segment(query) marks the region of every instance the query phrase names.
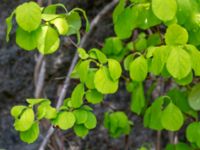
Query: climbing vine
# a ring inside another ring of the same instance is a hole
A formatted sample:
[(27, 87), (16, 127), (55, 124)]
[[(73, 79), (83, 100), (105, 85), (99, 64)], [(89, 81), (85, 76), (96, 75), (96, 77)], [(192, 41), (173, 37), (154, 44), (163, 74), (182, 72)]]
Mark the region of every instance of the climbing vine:
[[(20, 132), (20, 137), (24, 142), (31, 143), (35, 141), (39, 135), (39, 124), (40, 120), (45, 119), (49, 120), (51, 124), (63, 130), (72, 128), (77, 136), (84, 137), (88, 134), (90, 130), (95, 128), (97, 124), (97, 120), (95, 115), (91, 106), (97, 104), (102, 103), (105, 95), (116, 93), (118, 90), (120, 80), (126, 82), (126, 90), (131, 93), (130, 108), (133, 113), (142, 116), (144, 126), (153, 130), (160, 131), (164, 130), (178, 132), (185, 125), (187, 126), (185, 132), (186, 138), (190, 144), (182, 143), (185, 141), (180, 141), (176, 145), (168, 144), (166, 150), (183, 149), (188, 150), (200, 148), (200, 125), (198, 113), (200, 109), (200, 84), (197, 82), (200, 75), (200, 53), (198, 48), (200, 48), (200, 19), (199, 21), (200, 9), (199, 0), (134, 0), (120, 0), (113, 13), (113, 21), (116, 37), (108, 37), (101, 49), (94, 48), (87, 50), (81, 47), (77, 48), (78, 53), (80, 58), (73, 71), (70, 77), (81, 81), (76, 86), (71, 94), (71, 97), (65, 99), (64, 103), (58, 110), (51, 106), (51, 101), (47, 99), (27, 99), (28, 106), (19, 105), (12, 108), (11, 113), (15, 120), (14, 125), (15, 129)], [(43, 8), (34, 2), (29, 2), (18, 6), (7, 19), (7, 41), (9, 41), (9, 34), (12, 29), (12, 23), (14, 17), (17, 24), (16, 35), (16, 44), (23, 49), (30, 51), (36, 49), (43, 55), (54, 53), (58, 49), (60, 42), (59, 36), (64, 36), (77, 35), (78, 44), (80, 40), (81, 18), (81, 13), (86, 21), (86, 31), (89, 31), (89, 24), (84, 10), (77, 8), (68, 11), (63, 4), (54, 4)], [(104, 125), (112, 137), (116, 138), (122, 135), (128, 135), (134, 125), (124, 112), (120, 111), (111, 111), (105, 113), (104, 120)], [(161, 84), (170, 83), (170, 87), (162, 89), (157, 97), (152, 96), (156, 86), (160, 86), (160, 80)], [(152, 79), (152, 85), (146, 91), (144, 86), (146, 81)], [(65, 13), (57, 14), (56, 10), (60, 6)]]

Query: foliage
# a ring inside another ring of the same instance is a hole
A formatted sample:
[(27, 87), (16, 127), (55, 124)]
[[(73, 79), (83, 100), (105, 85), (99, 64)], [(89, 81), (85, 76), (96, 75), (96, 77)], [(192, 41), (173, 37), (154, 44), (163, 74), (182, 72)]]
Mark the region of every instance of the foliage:
[[(16, 130), (20, 132), (20, 136), (22, 140), (28, 143), (34, 142), (37, 138), (39, 134), (39, 121), (42, 119), (48, 119), (53, 125), (65, 130), (72, 128), (77, 136), (84, 137), (97, 125), (97, 120), (92, 108), (84, 103), (86, 99), (88, 104), (96, 104), (103, 103), (104, 95), (117, 93), (121, 79), (125, 79), (127, 91), (131, 93), (130, 110), (138, 115), (144, 116), (143, 121), (145, 127), (158, 131), (165, 130), (178, 132), (184, 124), (188, 125), (188, 120), (198, 120), (198, 112), (200, 109), (200, 85), (196, 84), (195, 80), (200, 74), (200, 53), (198, 49), (200, 46), (199, 32), (200, 34), (199, 10), (200, 6), (198, 0), (170, 0), (166, 1), (160, 0), (132, 0), (127, 4), (125, 0), (120, 0), (113, 13), (113, 21), (116, 37), (110, 37), (105, 40), (104, 46), (100, 49), (93, 48), (88, 51), (80, 47), (78, 51), (80, 59), (76, 65), (70, 77), (81, 81), (74, 89), (70, 97), (66, 99), (63, 105), (57, 110), (51, 106), (50, 100), (44, 99), (27, 99), (29, 106), (14, 106), (10, 112), (15, 120), (14, 126)], [(87, 31), (89, 26), (84, 10), (75, 8), (69, 12), (62, 4), (55, 4), (41, 9), (35, 2), (30, 2), (19, 5), (7, 19), (7, 40), (9, 40), (9, 34), (12, 28), (12, 19), (14, 16), (17, 23), (16, 36), (16, 42), (18, 46), (26, 50), (33, 50), (37, 48), (41, 54), (50, 54), (54, 52), (58, 49), (60, 41), (59, 35), (69, 36), (77, 33), (78, 41), (80, 37), (81, 19), (78, 12), (82, 12), (86, 20)], [(118, 111), (105, 112), (104, 121), (104, 125), (108, 130), (111, 136), (115, 138), (127, 134), (131, 132), (132, 123), (124, 112)], [(181, 149), (191, 149), (200, 148), (200, 123), (196, 121), (190, 123), (186, 130), (186, 134), (187, 140), (192, 144), (188, 145), (181, 142), (175, 145), (167, 145), (166, 150)], [(155, 86), (162, 86), (158, 81), (162, 80), (162, 84), (169, 82), (174, 86), (168, 90), (165, 89), (160, 91), (159, 97), (152, 97)], [(145, 90), (145, 82), (150, 79), (154, 82), (149, 89)], [(64, 8), (64, 13), (58, 15), (56, 12), (57, 7)]]

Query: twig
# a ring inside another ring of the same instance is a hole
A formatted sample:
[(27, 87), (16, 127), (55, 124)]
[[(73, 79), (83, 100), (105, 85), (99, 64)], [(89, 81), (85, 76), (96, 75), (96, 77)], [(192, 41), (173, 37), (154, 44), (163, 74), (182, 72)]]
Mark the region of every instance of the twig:
[[(113, 0), (113, 1), (104, 7), (96, 17), (92, 20), (90, 28), (90, 31), (84, 35), (80, 43), (79, 47), (85, 47), (88, 39), (93, 32), (94, 29), (104, 15), (112, 9), (118, 2), (118, 0)], [(75, 65), (78, 60), (78, 53), (76, 52), (73, 59), (67, 74), (65, 79), (63, 87), (60, 94), (59, 98), (57, 102), (56, 108), (58, 109), (62, 104), (67, 92), (69, 85), (70, 81), (70, 77), (71, 73), (73, 70)], [(49, 139), (53, 133), (54, 132), (54, 128), (51, 126), (48, 130), (46, 135), (43, 140), (39, 148), (39, 150), (44, 150), (49, 140)]]

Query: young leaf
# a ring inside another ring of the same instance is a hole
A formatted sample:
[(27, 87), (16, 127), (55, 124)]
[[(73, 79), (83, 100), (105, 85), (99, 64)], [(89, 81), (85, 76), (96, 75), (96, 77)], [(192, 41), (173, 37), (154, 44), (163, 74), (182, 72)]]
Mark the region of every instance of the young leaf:
[(143, 81), (146, 77), (148, 72), (148, 68), (147, 61), (144, 57), (145, 56), (140, 56), (134, 60), (130, 65), (130, 76), (133, 81), (137, 81), (139, 82)]
[(88, 115), (87, 111), (83, 109), (78, 109), (73, 112), (76, 118), (76, 124), (83, 124), (87, 121)]
[(15, 120), (14, 126), (17, 131), (25, 131), (29, 129), (30, 129), (30, 128), (32, 125), (34, 121), (34, 113), (32, 109), (30, 108), (26, 108), (28, 109), (24, 110), (20, 117), (20, 118)]
[(87, 119), (85, 123), (84, 122), (84, 126), (88, 129), (92, 129), (96, 127), (97, 122), (96, 117), (93, 113), (88, 111), (87, 114)]
[(124, 69), (128, 71), (130, 67), (131, 62), (134, 60), (134, 55), (132, 54), (128, 55), (124, 60)]
[(171, 20), (175, 17), (177, 9), (177, 5), (176, 0), (152, 0), (152, 8), (153, 12), (159, 19), (163, 21), (167, 21)]
[(104, 67), (102, 67), (96, 72), (94, 80), (95, 88), (100, 92), (104, 94), (111, 94), (116, 92), (118, 88), (118, 80), (114, 81), (111, 79), (108, 68), (103, 66)]
[(174, 24), (170, 25), (167, 29), (165, 36), (165, 41), (167, 45), (182, 45), (187, 43), (188, 41), (188, 33), (186, 29), (177, 24)]
[(190, 124), (189, 125), (186, 130), (186, 136), (189, 142), (198, 144), (200, 147), (199, 137), (200, 139), (200, 122), (194, 122)]
[(118, 18), (119, 14), (121, 14), (124, 9), (126, 0), (125, 2), (125, 0), (120, 0), (118, 4), (115, 8), (113, 14), (113, 21), (115, 24)]
[(161, 125), (162, 109), (163, 101), (164, 103), (163, 97), (160, 97), (156, 99), (152, 104), (146, 111), (144, 117), (144, 126), (147, 127), (148, 127), (155, 130), (162, 130), (163, 128), (162, 123)]
[(192, 63), (192, 67), (196, 76), (200, 76), (200, 66), (199, 68), (200, 64), (200, 52), (199, 51), (195, 46), (191, 45), (186, 45), (185, 47), (191, 58)]
[(191, 71), (186, 77), (179, 80), (177, 79), (175, 79), (176, 83), (178, 83), (178, 84), (183, 86), (187, 85), (191, 83), (193, 79), (193, 74)]
[(39, 125), (36, 121), (31, 127), (31, 128), (26, 131), (20, 132), (20, 139), (25, 142), (29, 144), (30, 144), (36, 141), (39, 136), (39, 131), (40, 133), (39, 129)]
[(16, 20), (19, 26), (24, 30), (30, 32), (37, 29), (40, 25), (41, 21), (41, 10), (38, 4), (34, 2), (26, 2), (28, 3), (23, 3), (23, 4), (18, 6), (16, 9)]
[(176, 131), (180, 129), (184, 122), (184, 118), (182, 113), (178, 107), (171, 102), (170, 102), (164, 110), (163, 109), (161, 120), (162, 126), (166, 129), (172, 131)]
[(19, 27), (18, 27), (16, 31), (16, 42), (18, 46), (26, 50), (34, 50), (37, 46), (37, 38), (38, 30), (37, 30), (30, 32), (26, 31)]
[(95, 89), (91, 90), (88, 90), (86, 93), (86, 98), (88, 102), (93, 104), (97, 104), (103, 101), (103, 94), (102, 94)]
[(39, 33), (38, 38), (38, 43), (37, 47), (40, 53), (45, 54), (50, 54), (55, 52), (58, 48), (60, 43), (60, 38), (59, 40), (58, 33), (57, 34), (56, 30), (49, 26), (42, 26)]
[(57, 124), (62, 130), (66, 130), (73, 127), (76, 120), (76, 119), (73, 113), (71, 112), (60, 112), (58, 115), (57, 120)]
[(73, 128), (76, 135), (83, 138), (84, 137), (88, 134), (89, 130), (83, 125), (75, 125), (74, 128)]
[(24, 110), (28, 107), (21, 105), (16, 106), (12, 107), (11, 111), (11, 115), (16, 119), (18, 118), (23, 111)]
[(144, 108), (146, 103), (145, 104), (145, 99), (143, 86), (142, 83), (138, 83), (137, 86), (134, 87), (132, 94), (131, 100), (131, 104), (130, 108), (131, 106), (131, 111), (137, 113), (138, 115), (141, 114), (141, 113)]
[(190, 107), (197, 111), (199, 111), (200, 109), (200, 84), (198, 84), (194, 86), (191, 91), (189, 95), (189, 99), (188, 97), (189, 101), (189, 105), (192, 106)]
[(87, 77), (88, 74), (90, 62), (90, 60), (84, 60), (86, 61), (81, 61), (78, 67), (77, 71), (79, 75), (81, 83), (82, 82), (83, 83), (87, 80), (88, 76)]
[(69, 30), (67, 34), (68, 36), (73, 34), (77, 34), (79, 31), (81, 27), (81, 19), (78, 13), (74, 11), (70, 11), (72, 12), (68, 13), (67, 18), (67, 20), (69, 24)]
[(78, 48), (79, 57), (82, 59), (87, 59), (89, 56), (85, 50), (86, 49), (80, 48)]
[(6, 41), (9, 42), (9, 35), (12, 29), (13, 23), (12, 25), (12, 20), (15, 13), (15, 11), (13, 11), (10, 16), (6, 18), (7, 31), (6, 32)]
[(88, 74), (86, 79), (85, 84), (88, 89), (94, 89), (95, 87), (94, 80), (97, 69), (93, 68), (91, 68), (88, 70)]
[(113, 80), (116, 80), (120, 78), (122, 71), (121, 66), (119, 62), (113, 59), (108, 59), (108, 67), (110, 75)]
[(90, 57), (94, 59), (98, 59), (99, 62), (103, 64), (107, 62), (107, 58), (105, 54), (99, 50), (95, 48), (94, 48), (90, 50), (89, 53)]
[(57, 29), (59, 34), (62, 35), (66, 35), (67, 34), (69, 30), (69, 26), (67, 20), (64, 18), (57, 18), (51, 21), (51, 23), (54, 24), (54, 25)]
[(179, 80), (185, 77), (190, 73), (192, 68), (191, 68), (192, 66), (191, 59), (189, 55), (186, 51), (179, 47), (175, 47), (171, 52), (168, 58), (167, 63), (167, 69), (171, 75), (175, 78), (179, 79)]
[(51, 103), (50, 100), (46, 99), (37, 99), (31, 98), (30, 100), (30, 98), (26, 100), (30, 105), (34, 105), (44, 102), (48, 102), (50, 104)]
[(80, 107), (83, 103), (83, 97), (85, 93), (84, 92), (84, 84), (80, 83), (81, 84), (78, 84), (75, 88), (72, 93), (71, 100), (72, 107), (76, 108)]

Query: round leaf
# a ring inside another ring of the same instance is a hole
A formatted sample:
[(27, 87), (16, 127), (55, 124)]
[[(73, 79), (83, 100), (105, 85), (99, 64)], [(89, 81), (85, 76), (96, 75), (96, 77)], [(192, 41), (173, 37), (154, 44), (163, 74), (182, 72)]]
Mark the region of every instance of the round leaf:
[(186, 29), (177, 24), (174, 24), (170, 25), (167, 29), (165, 36), (165, 41), (167, 45), (182, 45), (187, 43), (188, 41), (188, 33)]
[(177, 5), (176, 0), (152, 0), (152, 8), (153, 12), (159, 19), (163, 21), (167, 21), (171, 20), (175, 17), (177, 9)]
[(176, 131), (180, 129), (183, 124), (184, 120), (183, 115), (179, 108), (171, 102), (170, 102), (167, 107), (166, 107), (162, 113), (161, 122), (163, 127), (168, 130), (172, 131)]
[(171, 75), (175, 78), (179, 79), (179, 80), (185, 77), (190, 73), (192, 68), (191, 68), (192, 66), (191, 59), (189, 55), (186, 51), (179, 47), (177, 47), (173, 49), (170, 54), (167, 61), (167, 69)]
[(39, 26), (41, 22), (41, 10), (38, 4), (34, 2), (29, 2), (18, 6), (16, 9), (16, 20), (19, 26), (24, 30), (30, 32), (37, 29)]
[(118, 88), (118, 80), (114, 81), (111, 79), (108, 68), (104, 67), (101, 67), (96, 73), (95, 75), (94, 82), (96, 89), (100, 92), (104, 94), (111, 94), (116, 92)]
[(189, 100), (188, 98), (189, 102), (189, 105), (195, 110), (199, 111), (200, 109), (200, 84), (195, 85), (192, 89), (192, 90), (189, 95)]
[(108, 67), (110, 74), (111, 78), (114, 80), (116, 80), (120, 78), (122, 71), (121, 66), (119, 62), (113, 59), (108, 59)]
[(76, 120), (74, 114), (71, 112), (60, 112), (57, 119), (57, 124), (62, 130), (66, 130), (72, 127), (73, 127), (74, 124)]
[(76, 118), (76, 124), (82, 124), (86, 122), (88, 115), (87, 116), (87, 111), (83, 109), (79, 109), (77, 110), (76, 110), (73, 112)]
[(34, 113), (32, 109), (30, 108), (29, 108), (25, 110), (20, 117), (20, 118), (15, 120), (14, 126), (17, 131), (25, 131), (29, 129), (32, 125), (34, 121)]
[(39, 124), (36, 122), (35, 122), (30, 129), (26, 131), (20, 132), (20, 139), (25, 142), (29, 144), (30, 144), (36, 141), (39, 135)]
[(66, 35), (69, 29), (69, 26), (67, 20), (64, 18), (58, 18), (54, 19), (52, 22), (51, 20), (52, 25), (53, 23), (54, 25), (57, 29), (60, 35)]
[(87, 114), (87, 119), (85, 123), (84, 124), (86, 128), (91, 129), (95, 128), (97, 123), (96, 117), (93, 113), (88, 111)]
[(145, 60), (144, 56), (141, 56), (137, 58), (130, 64), (130, 76), (133, 81), (137, 81), (139, 82), (143, 81), (146, 77), (148, 72), (148, 67), (146, 59)]
[(83, 125), (75, 125), (74, 127), (74, 131), (76, 135), (80, 137), (84, 137), (88, 134), (89, 130)]
[(94, 89), (92, 90), (90, 90), (86, 92), (86, 98), (88, 102), (93, 104), (97, 104), (101, 102), (102, 102), (103, 98), (103, 94), (102, 94), (96, 90)]
[(26, 31), (19, 27), (18, 27), (16, 31), (16, 42), (18, 46), (26, 50), (32, 50), (36, 48), (37, 46), (37, 32), (38, 34), (37, 30), (35, 31), (30, 32)]
[(38, 43), (37, 47), (40, 53), (45, 54), (50, 54), (54, 52), (58, 49), (60, 42), (60, 38), (59, 40), (58, 33), (57, 34), (56, 30), (49, 26), (42, 26), (39, 32), (38, 39)]

